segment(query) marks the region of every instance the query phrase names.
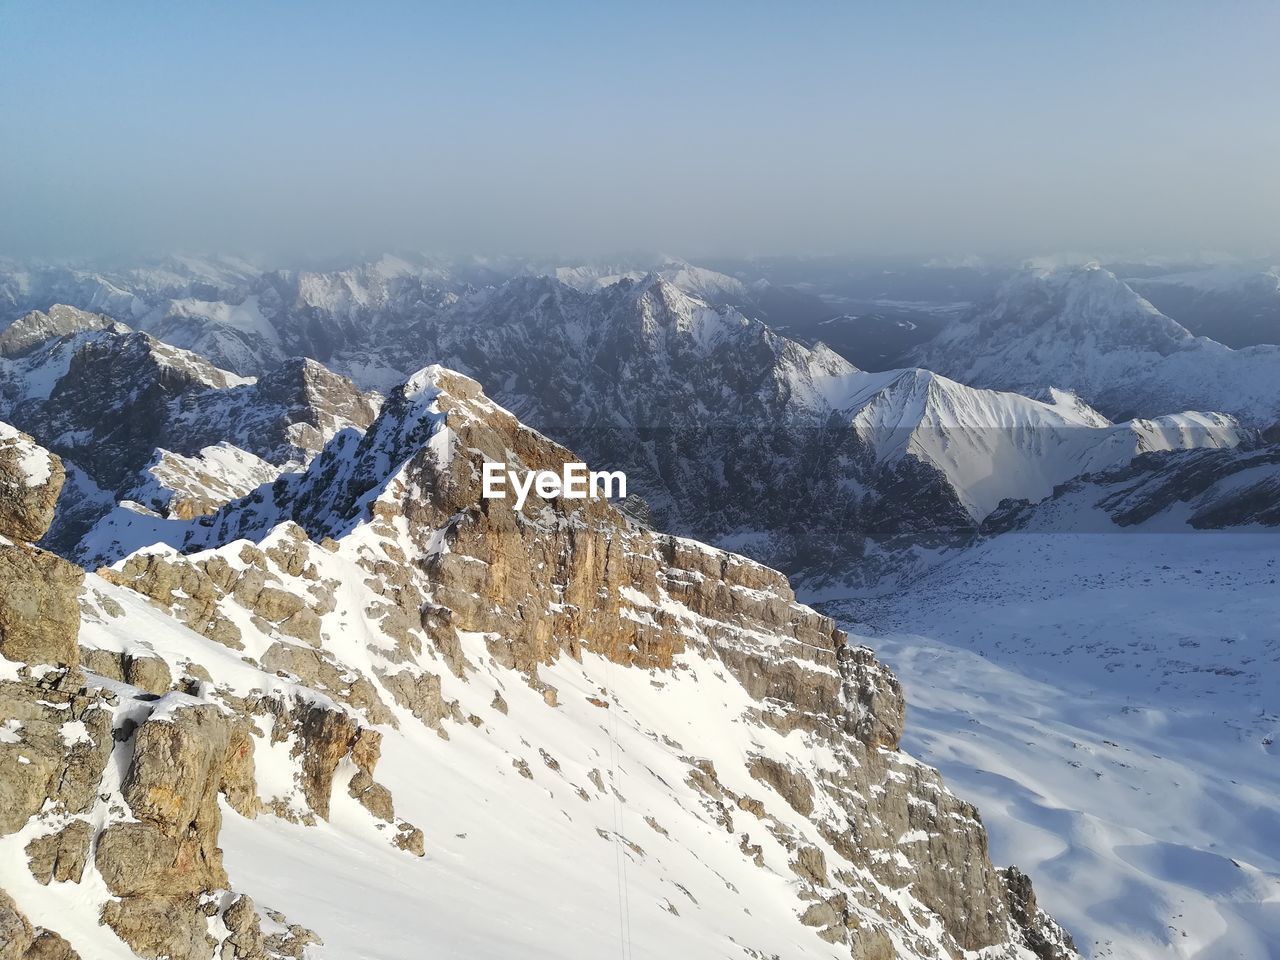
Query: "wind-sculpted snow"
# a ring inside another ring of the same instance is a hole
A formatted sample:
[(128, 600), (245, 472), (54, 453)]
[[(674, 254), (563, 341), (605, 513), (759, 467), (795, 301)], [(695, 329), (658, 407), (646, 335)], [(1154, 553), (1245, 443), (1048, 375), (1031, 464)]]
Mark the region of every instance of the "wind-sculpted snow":
[(1096, 262), (1083, 267), (1030, 270), (1005, 284), (994, 299), (945, 329), (916, 353), (915, 361), (972, 385), (1029, 393), (1051, 386), (1071, 390), (1111, 417), (1154, 416), (1187, 409), (1222, 411), (1258, 428), (1280, 422), (1280, 346), (1256, 346), (1235, 350), (1190, 332), (1164, 314)]
[[(1072, 532), (1066, 516), (1078, 514), (1083, 490), (1070, 490), (1035, 511), (1068, 510), (954, 555), (914, 583), (878, 598), (824, 606), (828, 612), (843, 612), (902, 678), (911, 708), (905, 743), (979, 801), (997, 858), (1014, 856), (1035, 877), (1042, 902), (1072, 930), (1085, 955), (1114, 960), (1149, 960), (1153, 957), (1273, 960), (1280, 935), (1280, 822), (1277, 818), (1277, 666), (1280, 661), (1280, 535), (1274, 526), (1242, 532), (1193, 532), (1176, 504), (1137, 526), (1119, 527), (1103, 508)], [(1140, 469), (1129, 479), (1095, 486), (1085, 504), (1119, 491), (1128, 499), (1142, 490)], [(1187, 462), (1179, 477), (1212, 460), (1204, 452), (1165, 455)]]

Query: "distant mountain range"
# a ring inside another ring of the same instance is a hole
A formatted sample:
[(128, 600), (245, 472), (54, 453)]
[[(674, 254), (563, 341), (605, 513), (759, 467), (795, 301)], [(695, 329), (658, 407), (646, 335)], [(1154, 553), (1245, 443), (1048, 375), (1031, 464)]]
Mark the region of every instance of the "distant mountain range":
[(982, 304), (914, 351), (914, 361), (973, 385), (1027, 392), (1053, 387), (1071, 390), (1111, 417), (1153, 416), (1189, 408), (1227, 412), (1247, 423), (1264, 428), (1280, 421), (1280, 346), (1266, 345), (1234, 350), (1213, 340), (1197, 337), (1096, 262), (1081, 267), (1026, 271), (1003, 284), (991, 300)]
[[(1003, 283), (993, 298), (940, 325), (940, 333), (915, 349), (922, 367), (865, 373), (819, 342), (809, 346), (778, 333), (756, 316), (758, 300), (778, 288), (668, 259), (647, 272), (617, 264), (535, 269), (494, 265), (386, 258), (342, 270), (257, 273), (237, 261), (189, 261), (107, 275), (64, 270), (11, 272), (2, 285), (14, 310), (26, 298), (72, 292), (115, 315), (59, 306), (22, 315), (0, 334), (0, 412), (67, 459), (72, 480), (52, 539), (68, 551), (121, 500), (164, 514), (204, 511), (308, 460), (336, 431), (369, 424), (381, 398), (356, 386), (386, 391), (427, 360), (471, 375), (515, 415), (602, 466), (626, 470), (659, 527), (735, 547), (799, 575), (845, 576), (889, 545), (936, 543), (971, 536), (1003, 501), (1037, 501), (1080, 474), (1113, 469), (1149, 451), (1254, 446), (1259, 430), (1280, 419), (1280, 348), (1231, 349), (1188, 332), (1098, 265), (1021, 273)], [(250, 379), (215, 365), (234, 358)], [(157, 333), (192, 345), (190, 350), (153, 339)], [(95, 541), (95, 557), (124, 548)], [(124, 318), (154, 332), (133, 332)]]
[[(373, 924), (412, 957), (425, 941), (463, 955), (477, 941), (497, 957), (573, 924), (577, 955), (604, 955), (626, 941), (632, 912), (648, 943), (687, 957), (973, 957), (1078, 960), (1076, 948), (1019, 868), (993, 865), (982, 817), (898, 745), (904, 736), (991, 796), (988, 807), (1091, 940), (1166, 944), (1181, 924), (1203, 943), (1234, 922), (1243, 948), (1268, 929), (1245, 910), (1275, 897), (1266, 845), (1274, 778), (1250, 774), (1250, 823), (1224, 833), (1249, 856), (1196, 850), (1185, 834), (1202, 807), (1157, 796), (1174, 827), (1143, 833), (1150, 790), (1223, 779), (1204, 742), (1236, 759), (1272, 749), (1274, 720), (1257, 683), (1273, 660), (1274, 560), (1242, 536), (1224, 572), (1163, 541), (1159, 560), (1096, 532), (1249, 532), (1280, 527), (1280, 347), (1233, 348), (1193, 334), (1100, 264), (1012, 272), (947, 266), (911, 300), (911, 270), (818, 282), (830, 265), (707, 268), (666, 257), (592, 264), (389, 256), (333, 269), (264, 271), (235, 259), (183, 260), (109, 270), (7, 265), (0, 273), (0, 630), (0, 926), (26, 957), (88, 958), (105, 936), (117, 955), (265, 960), (358, 953)], [(481, 465), (552, 471), (577, 459), (629, 474), (629, 502), (482, 499)], [(1130, 694), (1184, 675), (1197, 696), (1235, 689), (1252, 715), (1197, 713), (1168, 770), (1157, 730), (1177, 713), (1158, 701), (1135, 732)], [(928, 685), (913, 735), (897, 678), (827, 617), (798, 602), (789, 579), (833, 613), (891, 628), (884, 644)], [(899, 350), (917, 362), (867, 370), (809, 331), (845, 330), (844, 353)], [(1241, 656), (1215, 605), (1247, 573)], [(1039, 688), (996, 674), (986, 655), (1014, 651), (1047, 677)], [(1118, 684), (1105, 721), (1080, 734), (1080, 702), (1095, 703), (1095, 682)], [(910, 638), (916, 616), (961, 638), (940, 653)], [(1176, 882), (1195, 886), (1198, 915), (1183, 921), (1160, 893)], [(1117, 762), (1077, 775), (1084, 742)], [(1124, 915), (1092, 908), (1133, 879)], [(1210, 880), (1188, 879), (1187, 863), (1212, 866)], [(1108, 790), (1109, 811), (1078, 799)], [(1101, 885), (1073, 894), (1087, 868)]]

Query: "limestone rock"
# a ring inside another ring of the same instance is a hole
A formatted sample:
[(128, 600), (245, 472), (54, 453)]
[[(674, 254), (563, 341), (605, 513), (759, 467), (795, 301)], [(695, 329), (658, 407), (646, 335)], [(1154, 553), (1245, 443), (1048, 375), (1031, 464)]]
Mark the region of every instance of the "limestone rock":
[(92, 825), (85, 820), (77, 819), (72, 821), (60, 831), (33, 839), (26, 847), (31, 872), (38, 882), (46, 885), (52, 881), (79, 883), (86, 864), (93, 835)]
[[(217, 841), (221, 818), (217, 803), (230, 736), (229, 724), (224, 715), (213, 705), (193, 705), (145, 721), (136, 733), (132, 759), (121, 792), (137, 820), (108, 824), (98, 840), (94, 862), (112, 893), (125, 898), (179, 897), (228, 886)], [(119, 917), (126, 925), (148, 914), (145, 908), (136, 906)]]
[(8, 659), (33, 664), (50, 664), (74, 667), (78, 664), (79, 653), (76, 641), (80, 620), (78, 597), (83, 578), (83, 571), (53, 554), (21, 544), (0, 545), (0, 654)]
[(394, 807), (390, 791), (385, 787), (375, 782), (369, 774), (358, 770), (349, 783), (349, 793), (378, 819), (390, 823), (394, 818)]
[(5, 891), (0, 888), (0, 960), (80, 960), (79, 956), (60, 935), (52, 931), (33, 926)]
[[(52, 683), (42, 687), (34, 681), (0, 682), (0, 714), (10, 722), (13, 736), (0, 739), (0, 835), (15, 832), (50, 803), (48, 814), (84, 812), (92, 802), (113, 745), (110, 718), (99, 697), (82, 694), (73, 675), (62, 674)], [(65, 732), (76, 728), (74, 742), (68, 744)]]
[(81, 665), (87, 670), (102, 677), (131, 685), (154, 695), (161, 695), (169, 691), (173, 685), (171, 673), (167, 663), (159, 657), (82, 646), (79, 650)]
[(1010, 913), (1015, 923), (1022, 932), (1024, 945), (1041, 960), (1073, 960), (1077, 955), (1075, 945), (1070, 935), (1038, 907), (1030, 878), (1015, 866), (1011, 866), (999, 872), (1005, 884), (1006, 898)]
[(29, 436), (4, 423), (0, 423), (0, 535), (16, 541), (33, 542), (45, 535), (53, 520), (57, 501), (65, 479), (64, 469), (60, 459), (40, 446)]
[(216, 943), (207, 931), (207, 921), (195, 896), (128, 897), (107, 901), (102, 910), (101, 919), (141, 957), (147, 960), (209, 960)]
[(225, 909), (222, 916), (223, 922), (230, 932), (222, 946), (220, 960), (258, 960), (265, 957), (265, 945), (260, 922), (253, 900), (246, 895), (240, 895)]

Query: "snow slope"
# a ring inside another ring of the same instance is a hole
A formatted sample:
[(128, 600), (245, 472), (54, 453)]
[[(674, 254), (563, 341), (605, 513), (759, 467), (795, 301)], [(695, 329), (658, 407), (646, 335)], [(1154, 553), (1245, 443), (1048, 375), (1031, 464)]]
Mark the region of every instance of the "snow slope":
[[(93, 829), (110, 831), (133, 818), (118, 780), (130, 763), (128, 719), (164, 724), (203, 704), (243, 712), (254, 801), (223, 790), (217, 836), (232, 888), (317, 931), (324, 941), (304, 954), (311, 960), (417, 960), (424, 952), (458, 958), (731, 957), (923, 957), (953, 960), (1034, 960), (1023, 934), (1061, 935), (1045, 916), (1015, 922), (1004, 875), (991, 867), (979, 816), (915, 759), (896, 749), (903, 709), (893, 677), (793, 596), (783, 577), (743, 558), (636, 528), (605, 503), (477, 504), (479, 460), (500, 458), (522, 469), (573, 457), (487, 400), (473, 382), (437, 367), (421, 371), (394, 394), (362, 438), (354, 428), (336, 436), (306, 469), (200, 523), (210, 547), (185, 554), (159, 546), (87, 577), (81, 596), (81, 645), (93, 685), (111, 690), (118, 751), (87, 812)], [(61, 931), (86, 958), (130, 956), (97, 922), (112, 877), (94, 857), (80, 880), (38, 885), (27, 868), (26, 842), (58, 826), (35, 815), (18, 833), (0, 838), (0, 882), (32, 921)], [(346, 717), (373, 732), (378, 781), (395, 813), (381, 818), (362, 795), (350, 732), (332, 744), (318, 735)], [(91, 671), (158, 658), (166, 667), (156, 696)], [(230, 890), (200, 894), (199, 929), (220, 942)], [(397, 846), (394, 828), (421, 824), (425, 857)], [(299, 729), (288, 728), (292, 703), (312, 711)]]
[(1193, 331), (1237, 348), (1258, 344), (1280, 344), (1280, 266), (1270, 262), (1231, 262), (1204, 268), (1140, 277), (1125, 282), (1156, 304), (1162, 311)]
[(861, 375), (852, 394), (835, 402), (858, 436), (868, 444), (878, 465), (894, 464), (908, 455), (939, 470), (973, 519), (981, 521), (1005, 499), (1039, 500), (1069, 478), (1126, 463), (1143, 452), (1201, 447), (1235, 447), (1244, 435), (1232, 418), (1218, 414), (1187, 413), (1114, 425), (1072, 395), (1056, 391), (1048, 403), (1012, 393), (974, 389), (923, 369)]
[(1275, 739), (1280, 732), (1280, 534), (1272, 533), (1008, 533), (960, 554), (893, 597), (835, 604), (902, 677), (911, 707), (909, 747), (980, 801), (996, 858), (1013, 859), (1038, 878), (1041, 903), (1069, 926), (1086, 955), (1133, 960), (1167, 957), (1183, 960), (1272, 960), (1280, 955), (1280, 777)]
[(1186, 409), (1222, 411), (1261, 428), (1280, 420), (1280, 346), (1255, 346), (1237, 350), (1193, 334), (1158, 310), (1110, 272), (1093, 262), (1081, 267), (1028, 270), (1003, 285), (994, 299), (945, 329), (915, 352), (915, 362), (969, 384), (1028, 393), (1048, 387), (1068, 388), (1111, 417), (1155, 416)]

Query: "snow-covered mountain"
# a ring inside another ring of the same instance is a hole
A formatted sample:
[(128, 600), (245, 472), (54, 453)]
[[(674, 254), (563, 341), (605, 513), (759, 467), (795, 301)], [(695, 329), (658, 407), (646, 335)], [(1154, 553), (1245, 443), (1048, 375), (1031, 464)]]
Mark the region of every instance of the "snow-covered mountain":
[(1154, 416), (1186, 409), (1213, 410), (1228, 413), (1262, 428), (1280, 420), (1280, 346), (1257, 346), (1234, 350), (1207, 338), (1193, 335), (1096, 262), (1079, 267), (1028, 270), (1002, 286), (994, 299), (946, 328), (914, 354), (916, 362), (972, 385), (1025, 392), (1051, 387), (1071, 390), (1110, 417)]
[(108, 316), (174, 346), (198, 353), (214, 364), (242, 375), (260, 375), (294, 355), (326, 360), (337, 350), (379, 342), (411, 345), (413, 325), (449, 301), (457, 290), (469, 288), (469, 281), (459, 277), (489, 275), (470, 266), (432, 259), (387, 256), (337, 269), (263, 269), (239, 260), (220, 258), (172, 258), (120, 270), (95, 266), (26, 266), (0, 263), (0, 323), (15, 321), (28, 312), (60, 303)]
[(1008, 501), (985, 519), (983, 531), (1117, 532), (1121, 529), (1188, 533), (1195, 530), (1260, 530), (1280, 526), (1280, 444), (1249, 444), (1230, 450), (1207, 449), (1154, 452), (1137, 457), (1129, 464), (1078, 477), (1057, 487), (1052, 496), (1038, 503)]
[(1280, 266), (1263, 263), (1226, 263), (1213, 266), (1134, 278), (1125, 281), (1164, 312), (1197, 334), (1206, 336), (1235, 348), (1280, 343)]
[(664, 528), (736, 546), (793, 571), (829, 568), (861, 555), (866, 535), (877, 539), (973, 528), (1005, 498), (1038, 499), (1079, 472), (1117, 465), (1146, 450), (1236, 444), (1242, 433), (1229, 416), (1195, 414), (1115, 425), (1073, 397), (1052, 393), (1047, 401), (976, 389), (920, 369), (867, 374), (824, 347), (805, 348), (730, 307), (713, 307), (657, 275), (638, 281), (623, 279), (597, 292), (582, 292), (550, 278), (520, 279), (463, 297), (433, 324), (425, 345), (430, 355), (488, 385), (494, 397), (535, 427), (600, 463), (625, 470)]
[[(203, 499), (206, 506), (225, 502), (224, 493), (240, 494), (248, 481), (265, 479), (264, 463), (279, 469), (303, 465), (339, 430), (370, 423), (378, 401), (314, 361), (298, 359), (284, 363), (261, 379), (243, 378), (218, 368), (196, 354), (173, 347), (97, 315), (62, 307), (23, 316), (0, 335), (0, 415), (33, 435), (65, 459), (71, 479), (50, 544), (69, 552), (85, 529), (120, 499), (140, 499), (168, 510), (175, 492), (187, 512)], [(240, 478), (223, 475), (231, 464), (243, 465)], [(163, 481), (176, 484), (164, 495), (158, 487)]]
[[(905, 709), (894, 676), (793, 595), (782, 575), (740, 557), (639, 528), (604, 500), (480, 500), (480, 462), (494, 459), (515, 470), (554, 469), (575, 457), (496, 406), (466, 377), (430, 367), (393, 393), (370, 428), (337, 434), (308, 467), (203, 519), (170, 521), (199, 532), (182, 550), (157, 545), (90, 574), (25, 542), (0, 541), (0, 928), (21, 957), (260, 960), (421, 957), (424, 942), (443, 954), (471, 958), (641, 956), (1075, 960), (1069, 939), (1041, 908), (1024, 873), (992, 866), (978, 811), (951, 794), (932, 771), (898, 749)], [(16, 459), (0, 449), (0, 533), (32, 540), (50, 522), (62, 470), (57, 460), (20, 436)], [(14, 590), (36, 570), (38, 587), (18, 602)]]
[[(362, 955), (376, 923), (385, 959), (419, 955), (424, 937), (466, 957), (566, 955), (559, 929), (579, 931), (568, 955), (601, 956), (629, 943), (641, 954), (1056, 960), (1072, 954), (1019, 871), (993, 868), (978, 815), (899, 749), (903, 707), (892, 674), (796, 598), (769, 559), (896, 659), (922, 694), (921, 722), (906, 740), (984, 797), (1001, 859), (1028, 860), (1099, 956), (1266, 957), (1278, 854), (1241, 827), (1209, 845), (1228, 795), (1179, 804), (1177, 783), (1223, 783), (1270, 741), (1263, 665), (1274, 659), (1264, 587), (1277, 557), (1264, 539), (1280, 520), (1280, 463), (1268, 425), (1276, 409), (1275, 353), (1197, 339), (1100, 267), (1027, 273), (930, 344), (940, 367), (864, 372), (820, 344), (799, 344), (759, 319), (767, 288), (680, 262), (593, 265), (390, 257), (332, 269), (266, 271), (234, 261), (185, 261), (119, 271), (8, 271), (0, 288), (12, 323), (0, 332), (0, 421), (0, 449), (0, 515), (9, 515), (0, 565), (22, 589), (0, 586), (0, 748), (32, 761), (0, 785), (0, 927), (45, 956), (64, 937), (88, 956), (251, 960)], [(552, 470), (576, 458), (625, 471), (640, 505), (531, 500), (524, 510), (478, 497), (480, 460)], [(1238, 694), (1241, 711), (1189, 708), (1170, 723), (1159, 700), (1166, 687), (1205, 702)], [(1250, 823), (1266, 833), (1269, 778), (1248, 774), (1241, 796)], [(147, 880), (170, 851), (200, 869)], [(1235, 547), (1220, 555), (1203, 538), (1229, 528)], [(1084, 701), (1103, 704), (1096, 724), (1071, 714)], [(1082, 771), (1105, 783), (1099, 812)], [(1144, 823), (1153, 796), (1170, 827)], [(1126, 732), (1130, 705), (1147, 726)]]
[[(861, 372), (822, 345), (803, 347), (730, 306), (712, 306), (656, 273), (583, 292), (549, 277), (524, 277), (460, 295), (416, 327), (413, 340), (391, 338), (375, 350), (339, 351), (330, 360), (342, 370), (383, 380), (420, 352), (485, 382), (498, 400), (544, 433), (629, 476), (662, 528), (739, 547), (793, 572), (841, 572), (866, 551), (866, 539), (929, 538), (972, 530), (1005, 499), (1037, 500), (1079, 473), (1118, 466), (1150, 450), (1234, 446), (1244, 434), (1228, 416), (1188, 414), (1114, 424), (1073, 396), (1049, 390), (1044, 400), (969, 387), (925, 370)], [(100, 330), (106, 320), (81, 314), (81, 332), (58, 337), (43, 314), (30, 314), (2, 334), (29, 346), (4, 369), (12, 417), (118, 499), (168, 505), (141, 473), (163, 451), (181, 456), (183, 473), (205, 447), (227, 442), (276, 467), (302, 462), (335, 430), (367, 422), (372, 403), (315, 363), (292, 360), (254, 383), (241, 382), (194, 356), (140, 335)], [(357, 316), (370, 287), (364, 280), (327, 278), (301, 284), (312, 304), (327, 303), (326, 317)], [(181, 480), (183, 505), (219, 502), (206, 478), (203, 495)], [(96, 396), (129, 396), (117, 413), (103, 420)], [(190, 368), (190, 373), (157, 379), (155, 369)], [(98, 363), (109, 375), (85, 374)]]
[(590, 264), (550, 267), (542, 270), (535, 266), (524, 271), (532, 276), (549, 276), (576, 289), (589, 292), (601, 290), (622, 280), (640, 281), (650, 274), (656, 275), (690, 295), (711, 303), (721, 305), (744, 305), (753, 299), (752, 290), (739, 279), (672, 257), (661, 257), (650, 260), (641, 260), (630, 263)]
[(134, 266), (72, 265), (30, 265), (0, 260), (0, 326), (57, 303), (104, 315), (174, 346), (200, 354), (214, 364), (242, 375), (260, 375), (292, 356), (305, 356), (329, 363), (335, 354), (368, 351), (382, 355), (382, 366), (391, 366), (377, 384), (386, 389), (422, 363), (418, 329), (462, 294), (519, 277), (552, 276), (583, 291), (601, 290), (623, 279), (638, 280), (653, 272), (689, 293), (719, 305), (752, 303), (752, 291), (738, 279), (670, 257), (638, 258), (626, 263), (569, 265), (516, 258), (492, 259), (414, 255), (388, 256), (335, 268), (265, 269), (235, 258), (170, 257)]

